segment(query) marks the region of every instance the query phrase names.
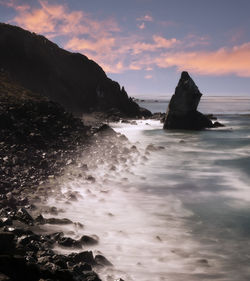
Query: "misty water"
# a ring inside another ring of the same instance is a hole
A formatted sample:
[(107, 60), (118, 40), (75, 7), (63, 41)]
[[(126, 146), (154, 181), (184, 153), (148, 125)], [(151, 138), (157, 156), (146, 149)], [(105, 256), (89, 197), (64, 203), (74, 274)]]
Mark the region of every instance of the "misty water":
[[(83, 178), (76, 177), (73, 172), (66, 178), (61, 181), (62, 192), (77, 191), (78, 200), (70, 203), (52, 197), (50, 203), (64, 210), (63, 216), (84, 224), (84, 229), (80, 229), (69, 227), (63, 230), (76, 239), (83, 233), (91, 235), (96, 234), (100, 238), (99, 245), (88, 248), (97, 253), (102, 253), (114, 266), (100, 269), (99, 273), (103, 280), (111, 281), (116, 279), (148, 281), (169, 280), (173, 281), (188, 280), (213, 280), (242, 281), (250, 279), (250, 129), (250, 99), (245, 97), (240, 98), (224, 97), (202, 99), (199, 110), (205, 113), (214, 113), (225, 127), (200, 131), (163, 131), (161, 122), (154, 120), (137, 120), (135, 124), (117, 123), (109, 124), (118, 132), (127, 136), (131, 144), (125, 148), (118, 144), (119, 150), (115, 147), (108, 152), (94, 146), (87, 159), (91, 174), (96, 180), (91, 182)], [(165, 112), (168, 101), (157, 102), (144, 101), (140, 105), (154, 111)]]

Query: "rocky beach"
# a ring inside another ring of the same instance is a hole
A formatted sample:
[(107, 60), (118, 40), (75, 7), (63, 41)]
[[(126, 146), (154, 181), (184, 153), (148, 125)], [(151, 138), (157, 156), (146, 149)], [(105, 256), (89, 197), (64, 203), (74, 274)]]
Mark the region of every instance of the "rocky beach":
[[(119, 138), (112, 129), (106, 125), (100, 124), (93, 127), (83, 125), (81, 121), (64, 110), (60, 105), (25, 89), (10, 79), (6, 73), (1, 72), (0, 76), (1, 122), (0, 158), (1, 164), (1, 197), (0, 204), (1, 208), (0, 221), (0, 264), (1, 280), (100, 280), (92, 268), (111, 264), (101, 255), (93, 255), (91, 251), (84, 251), (85, 246), (99, 243), (95, 238), (83, 235), (78, 241), (66, 236), (61, 232), (46, 233), (46, 225), (64, 225), (73, 224), (77, 227), (82, 228), (81, 223), (73, 222), (66, 218), (60, 219), (53, 216), (59, 213), (56, 207), (51, 206), (45, 210), (42, 207), (52, 193), (59, 192), (56, 188), (56, 179), (64, 174), (68, 167), (76, 162), (85, 150), (87, 158), (87, 148), (92, 145), (93, 139), (97, 142), (98, 136), (107, 134)], [(88, 167), (87, 163), (79, 163), (79, 176), (85, 176), (88, 181), (94, 181), (90, 171), (86, 174)], [(66, 256), (57, 254), (52, 250), (55, 245), (72, 249), (72, 254)], [(68, 194), (68, 201), (75, 200), (75, 194)], [(50, 218), (44, 218), (40, 212), (48, 213)], [(83, 250), (79, 253), (73, 253), (75, 248)], [(44, 234), (38, 234), (42, 227)]]

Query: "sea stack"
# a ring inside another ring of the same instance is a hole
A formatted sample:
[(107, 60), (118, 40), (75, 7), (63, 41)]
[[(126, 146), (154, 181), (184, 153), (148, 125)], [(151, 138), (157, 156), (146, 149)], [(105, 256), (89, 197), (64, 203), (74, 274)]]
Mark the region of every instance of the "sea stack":
[(175, 90), (175, 92), (171, 99), (168, 107), (164, 124), (164, 129), (173, 129), (196, 130), (201, 130), (201, 129), (214, 127), (214, 125), (210, 119), (198, 111), (197, 109), (200, 99), (202, 95), (194, 82), (187, 72), (183, 70), (181, 77)]

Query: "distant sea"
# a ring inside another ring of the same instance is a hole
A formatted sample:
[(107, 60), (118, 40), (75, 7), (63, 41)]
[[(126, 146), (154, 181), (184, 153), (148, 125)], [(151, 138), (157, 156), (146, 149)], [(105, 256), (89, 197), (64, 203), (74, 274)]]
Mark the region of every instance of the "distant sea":
[[(227, 96), (208, 96), (206, 97), (202, 97), (199, 106), (198, 110), (204, 113), (212, 113), (221, 115), (222, 114), (250, 114), (250, 97), (244, 96), (237, 97)], [(158, 112), (166, 112), (167, 107), (170, 100), (170, 98), (162, 99), (139, 99), (138, 103), (139, 105), (148, 109), (152, 111), (153, 113)]]
[[(213, 280), (224, 281), (250, 281), (250, 98), (242, 97), (209, 97), (202, 98), (199, 108), (201, 112), (215, 114), (225, 127), (200, 131), (163, 130), (161, 122), (154, 120), (136, 120), (137, 124), (117, 123), (110, 124), (116, 131), (125, 135), (131, 142), (133, 157), (125, 150), (121, 161), (112, 163), (99, 163), (94, 174), (97, 182), (89, 184), (87, 190), (80, 178), (71, 182), (70, 188), (79, 192), (83, 198), (71, 205), (64, 207), (67, 212), (65, 216), (81, 222), (85, 225), (84, 231), (88, 234), (94, 233), (101, 237), (96, 249), (105, 255), (115, 265), (101, 272), (102, 279), (108, 281), (120, 278), (137, 281), (209, 281)], [(154, 112), (165, 112), (168, 104), (168, 100), (140, 102), (140, 105)]]

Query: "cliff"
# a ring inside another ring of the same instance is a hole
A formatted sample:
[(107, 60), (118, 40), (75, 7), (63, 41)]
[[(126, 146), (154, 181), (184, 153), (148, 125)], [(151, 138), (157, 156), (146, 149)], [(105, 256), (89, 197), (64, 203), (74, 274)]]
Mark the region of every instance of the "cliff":
[(120, 112), (126, 116), (139, 116), (141, 113), (139, 106), (129, 98), (125, 90), (116, 82), (108, 78), (102, 68), (96, 63), (85, 56), (78, 53), (72, 53), (61, 48), (43, 36), (35, 34), (18, 27), (2, 23), (0, 23), (0, 69), (10, 74), (13, 79), (26, 88), (47, 97), (51, 100), (58, 102), (73, 113), (80, 114), (87, 111), (104, 111), (115, 110)]

